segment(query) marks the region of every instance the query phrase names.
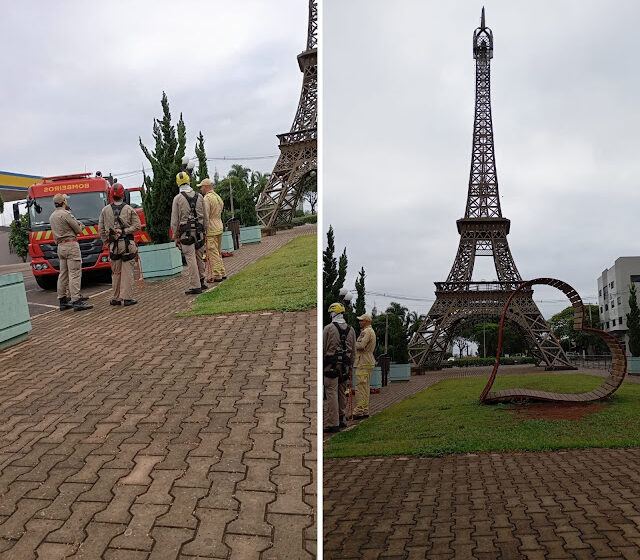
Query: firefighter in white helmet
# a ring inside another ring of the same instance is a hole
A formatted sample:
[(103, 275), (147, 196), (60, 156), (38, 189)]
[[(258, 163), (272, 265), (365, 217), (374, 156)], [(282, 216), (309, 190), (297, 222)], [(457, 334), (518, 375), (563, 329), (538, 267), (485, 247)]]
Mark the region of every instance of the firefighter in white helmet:
[(376, 345), (376, 336), (371, 324), (371, 316), (366, 313), (357, 317), (362, 330), (356, 342), (356, 357), (354, 366), (356, 370), (356, 403), (354, 409), (354, 420), (363, 419), (369, 417), (370, 380), (375, 364), (374, 352)]

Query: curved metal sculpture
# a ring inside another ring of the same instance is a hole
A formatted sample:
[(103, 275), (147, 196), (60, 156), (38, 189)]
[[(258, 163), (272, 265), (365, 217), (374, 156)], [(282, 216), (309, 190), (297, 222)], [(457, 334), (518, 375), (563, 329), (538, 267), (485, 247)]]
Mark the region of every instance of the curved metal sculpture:
[[(511, 295), (505, 304), (500, 323), (496, 361), (489, 380), (480, 397), (480, 403), (490, 403), (510, 401), (514, 399), (571, 403), (595, 401), (605, 399), (611, 395), (619, 388), (623, 381), (627, 370), (627, 360), (623, 346), (616, 337), (606, 332), (584, 326), (585, 313), (583, 303), (578, 293), (569, 285), (562, 281), (550, 278), (539, 278), (522, 283)], [(574, 309), (574, 329), (596, 334), (606, 341), (612, 356), (612, 368), (605, 382), (593, 391), (575, 394), (566, 394), (524, 389), (510, 389), (491, 392), (491, 388), (497, 375), (501, 353), (504, 322), (513, 299), (520, 291), (529, 289), (535, 285), (547, 285), (557, 288), (567, 296)]]

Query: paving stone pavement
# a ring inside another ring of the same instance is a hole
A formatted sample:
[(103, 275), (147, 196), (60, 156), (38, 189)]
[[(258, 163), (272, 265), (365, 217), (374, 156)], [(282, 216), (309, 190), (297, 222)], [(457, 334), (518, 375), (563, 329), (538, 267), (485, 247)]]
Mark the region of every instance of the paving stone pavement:
[(484, 453), (446, 456), (442, 458), (378, 457), (324, 460), (324, 559), (361, 560), (386, 559), (528, 559), (537, 560), (613, 558), (640, 559), (640, 449), (597, 449), (532, 453)]
[[(271, 312), (176, 319), (174, 312), (185, 310), (192, 299), (184, 295), (185, 277), (149, 283), (135, 294), (140, 304), (126, 308), (110, 308), (108, 292), (91, 298), (94, 310), (79, 313), (55, 311), (32, 319), (33, 329), (27, 341), (0, 353), (0, 559), (77, 559), (303, 559), (316, 557), (316, 324), (316, 311), (289, 313)], [(229, 276), (297, 236), (316, 232), (315, 226), (304, 226), (264, 238), (260, 244), (245, 246), (224, 262)]]
[[(640, 449), (593, 449), (544, 452), (473, 453), (435, 458), (421, 458), (404, 456), (327, 459), (323, 460), (323, 524), (325, 560), (422, 559), (538, 559), (542, 560), (610, 558), (640, 559)], [(491, 368), (461, 368), (414, 377), (407, 383), (395, 383), (372, 396), (371, 411), (375, 413), (444, 378), (488, 376)], [(541, 373), (539, 369), (526, 366), (515, 366), (504, 373)], [(584, 369), (576, 372), (604, 376), (606, 371)], [(625, 382), (638, 383), (639, 379), (630, 376)], [(555, 372), (560, 375), (574, 372)]]

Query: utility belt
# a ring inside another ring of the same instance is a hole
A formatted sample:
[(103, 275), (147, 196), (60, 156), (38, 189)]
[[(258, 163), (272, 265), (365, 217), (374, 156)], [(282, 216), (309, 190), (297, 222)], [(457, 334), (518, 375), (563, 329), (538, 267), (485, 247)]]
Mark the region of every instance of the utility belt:
[(58, 245), (65, 243), (72, 242), (77, 242), (77, 238), (70, 238), (72, 239), (68, 239), (62, 240), (57, 242), (57, 246)]
[(126, 253), (116, 254), (112, 252), (110, 252), (110, 258), (112, 261), (121, 260), (124, 262), (126, 262), (135, 258), (136, 257), (136, 253)]

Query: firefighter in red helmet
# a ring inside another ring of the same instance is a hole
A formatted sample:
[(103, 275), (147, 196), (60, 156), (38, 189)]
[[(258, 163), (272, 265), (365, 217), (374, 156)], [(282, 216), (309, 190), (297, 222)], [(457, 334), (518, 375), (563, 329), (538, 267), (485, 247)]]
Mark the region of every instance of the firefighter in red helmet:
[(112, 197), (114, 202), (103, 209), (99, 219), (99, 234), (103, 242), (109, 246), (112, 274), (112, 298), (110, 304), (114, 306), (129, 306), (138, 303), (133, 297), (133, 291), (135, 267), (135, 259), (137, 255), (137, 247), (134, 241), (134, 232), (141, 229), (141, 221), (133, 208), (124, 202), (125, 190), (122, 184), (116, 182), (112, 188)]

